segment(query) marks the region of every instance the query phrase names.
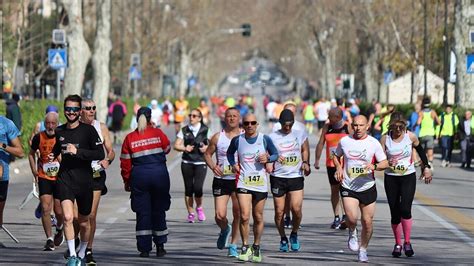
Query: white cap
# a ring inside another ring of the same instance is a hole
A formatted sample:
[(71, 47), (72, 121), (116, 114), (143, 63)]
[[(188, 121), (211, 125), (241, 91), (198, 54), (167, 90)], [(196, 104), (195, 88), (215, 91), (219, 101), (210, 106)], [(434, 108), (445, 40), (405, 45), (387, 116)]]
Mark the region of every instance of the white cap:
[(348, 100), (349, 103), (354, 104), (355, 104), (355, 100), (352, 98)]
[(151, 105), (157, 106), (158, 105), (158, 101), (155, 99), (154, 99), (151, 101)]

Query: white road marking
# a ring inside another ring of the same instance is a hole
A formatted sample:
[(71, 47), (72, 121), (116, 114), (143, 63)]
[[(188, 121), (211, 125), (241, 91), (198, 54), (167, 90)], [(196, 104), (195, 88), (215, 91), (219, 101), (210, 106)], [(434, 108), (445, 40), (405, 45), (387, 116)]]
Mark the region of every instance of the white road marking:
[(107, 224), (112, 224), (116, 222), (117, 220), (117, 218), (115, 217), (111, 217), (109, 218), (104, 222)]
[(96, 229), (95, 234), (95, 236), (99, 236), (106, 230), (104, 229)]
[(125, 213), (128, 209), (128, 207), (121, 207), (123, 208), (119, 208), (117, 211), (117, 213)]

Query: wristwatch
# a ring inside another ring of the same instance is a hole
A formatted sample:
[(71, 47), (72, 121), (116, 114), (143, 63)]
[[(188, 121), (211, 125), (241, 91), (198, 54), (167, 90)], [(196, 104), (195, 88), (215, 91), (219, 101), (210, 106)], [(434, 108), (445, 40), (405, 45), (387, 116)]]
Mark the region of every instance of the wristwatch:
[(8, 146), (4, 143), (2, 143), (2, 149), (6, 149), (7, 147)]

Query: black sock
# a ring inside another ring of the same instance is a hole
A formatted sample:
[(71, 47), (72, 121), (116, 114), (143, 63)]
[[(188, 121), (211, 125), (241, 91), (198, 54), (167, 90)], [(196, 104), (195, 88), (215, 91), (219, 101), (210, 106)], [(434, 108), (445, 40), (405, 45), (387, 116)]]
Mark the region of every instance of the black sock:
[(254, 243), (252, 247), (253, 249), (254, 250), (259, 250), (260, 246), (255, 244)]
[(293, 236), (297, 236), (297, 232), (293, 232), (293, 230), (290, 235), (290, 237)]
[(285, 236), (283, 237), (281, 237), (281, 241), (286, 242), (288, 242), (288, 238)]

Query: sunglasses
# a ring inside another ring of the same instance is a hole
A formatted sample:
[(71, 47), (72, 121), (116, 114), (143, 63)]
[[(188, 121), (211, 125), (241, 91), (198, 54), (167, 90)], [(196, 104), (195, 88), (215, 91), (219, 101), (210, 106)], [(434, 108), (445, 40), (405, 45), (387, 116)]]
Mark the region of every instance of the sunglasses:
[(79, 112), (81, 108), (79, 107), (64, 107), (64, 111), (67, 112)]
[(244, 126), (255, 125), (257, 124), (257, 121), (244, 121), (243, 124)]
[(201, 115), (189, 114), (189, 117), (192, 118), (199, 118), (200, 116)]
[(403, 125), (392, 125), (391, 128), (395, 130), (401, 130), (405, 129), (405, 126)]
[(88, 111), (92, 110), (96, 110), (96, 106), (85, 106), (81, 108)]

